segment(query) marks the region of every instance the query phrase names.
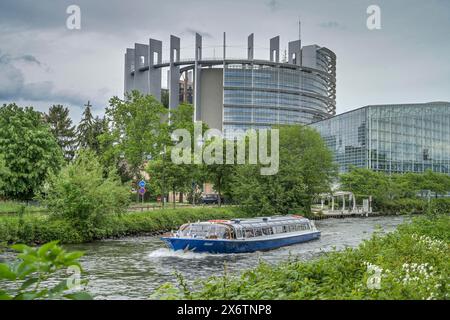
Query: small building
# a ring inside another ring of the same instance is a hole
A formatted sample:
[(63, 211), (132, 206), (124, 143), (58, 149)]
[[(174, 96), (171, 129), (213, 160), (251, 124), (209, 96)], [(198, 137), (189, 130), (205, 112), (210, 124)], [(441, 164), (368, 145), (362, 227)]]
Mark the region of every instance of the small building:
[(423, 172), (430, 169), (435, 172), (450, 174), (450, 102), (432, 102), (430, 103), (382, 105), (370, 105), (338, 115), (328, 119), (316, 122), (311, 124), (321, 135), (332, 152), (341, 172), (347, 172), (351, 166), (370, 169), (388, 173)]

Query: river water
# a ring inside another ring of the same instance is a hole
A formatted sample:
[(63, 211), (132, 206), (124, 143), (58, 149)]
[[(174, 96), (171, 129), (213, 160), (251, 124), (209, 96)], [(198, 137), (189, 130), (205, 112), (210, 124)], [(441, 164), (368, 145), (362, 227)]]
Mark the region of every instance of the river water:
[(294, 259), (308, 260), (334, 248), (338, 250), (348, 247), (355, 247), (364, 239), (369, 238), (373, 232), (379, 228), (381, 232), (391, 232), (405, 219), (401, 217), (386, 217), (332, 219), (316, 221), (316, 225), (322, 233), (321, 239), (314, 241), (282, 248), (266, 252), (260, 252), (248, 254), (220, 255), (173, 252), (165, 248), (163, 242), (157, 237), (132, 237), (115, 240), (106, 240), (87, 244), (66, 246), (67, 249), (85, 251), (85, 256), (80, 260), (85, 272), (81, 278), (88, 280), (87, 291), (93, 294), (96, 299), (148, 299), (154, 289), (166, 282), (176, 282), (174, 272), (182, 273), (188, 282), (214, 275), (221, 275), (224, 271), (224, 264), (228, 273), (237, 273), (256, 266), (260, 260), (270, 263), (280, 262), (289, 258)]

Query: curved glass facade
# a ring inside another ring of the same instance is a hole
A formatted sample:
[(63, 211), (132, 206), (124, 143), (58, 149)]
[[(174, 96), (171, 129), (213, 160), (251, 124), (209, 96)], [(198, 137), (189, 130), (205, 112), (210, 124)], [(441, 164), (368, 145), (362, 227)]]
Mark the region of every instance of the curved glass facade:
[(341, 172), (347, 172), (351, 165), (389, 173), (422, 172), (428, 169), (438, 172), (450, 174), (450, 102), (434, 102), (422, 104), (391, 105), (369, 106), (345, 113), (326, 120), (311, 124), (321, 134), (328, 146), (333, 152)]
[(225, 63), (224, 68), (224, 116), (223, 120), (225, 133), (232, 129), (266, 128), (276, 124), (307, 124), (328, 118), (335, 113), (335, 75), (328, 72), (286, 64), (240, 63)]

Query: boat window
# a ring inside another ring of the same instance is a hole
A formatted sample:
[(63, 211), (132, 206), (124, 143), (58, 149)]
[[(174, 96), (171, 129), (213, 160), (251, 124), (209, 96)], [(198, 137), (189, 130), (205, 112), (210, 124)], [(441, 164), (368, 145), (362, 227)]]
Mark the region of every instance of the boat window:
[(275, 226), (274, 228), (274, 232), (277, 234), (283, 233), (283, 227), (281, 226)]
[(263, 235), (272, 235), (273, 233), (273, 231), (271, 227), (265, 227), (267, 228), (263, 228), (262, 231)]
[(245, 238), (249, 238), (254, 237), (254, 233), (253, 229), (249, 228), (245, 228), (244, 230), (245, 234)]
[(263, 236), (262, 235), (262, 229), (260, 228), (255, 228), (255, 237)]
[(241, 229), (237, 229), (236, 232), (236, 238), (242, 238), (242, 233)]

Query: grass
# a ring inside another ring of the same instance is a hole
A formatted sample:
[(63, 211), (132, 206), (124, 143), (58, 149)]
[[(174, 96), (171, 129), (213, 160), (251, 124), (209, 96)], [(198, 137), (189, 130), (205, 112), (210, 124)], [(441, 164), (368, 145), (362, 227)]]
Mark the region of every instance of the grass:
[(45, 208), (40, 206), (34, 205), (30, 205), (23, 203), (16, 202), (10, 201), (0, 201), (0, 214), (5, 213), (18, 213), (23, 208), (25, 208), (25, 212), (45, 211)]
[(41, 244), (56, 240), (60, 240), (61, 243), (80, 243), (103, 239), (135, 235), (150, 234), (156, 234), (178, 228), (182, 224), (192, 221), (241, 217), (245, 216), (236, 208), (226, 207), (221, 208), (215, 207), (200, 207), (198, 208), (187, 208), (167, 209), (154, 211), (130, 213), (126, 213), (121, 215), (108, 215), (101, 225), (88, 231), (77, 230), (67, 221), (59, 219), (55, 219), (48, 215), (42, 214), (24, 215), (23, 217), (15, 216), (0, 216), (0, 243), (6, 243), (11, 244), (15, 243), (36, 244)]

